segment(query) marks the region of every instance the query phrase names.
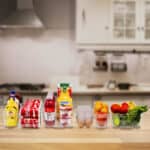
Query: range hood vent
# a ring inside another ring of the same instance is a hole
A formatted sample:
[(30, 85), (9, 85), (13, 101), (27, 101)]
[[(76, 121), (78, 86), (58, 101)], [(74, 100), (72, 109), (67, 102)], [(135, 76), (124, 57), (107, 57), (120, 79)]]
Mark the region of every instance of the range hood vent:
[(33, 3), (33, 1), (31, 0), (17, 0), (17, 3), (16, 10), (13, 11), (7, 18), (3, 19), (0, 23), (0, 27), (9, 28), (19, 28), (17, 27), (24, 28), (43, 28), (44, 26), (42, 22), (34, 10)]

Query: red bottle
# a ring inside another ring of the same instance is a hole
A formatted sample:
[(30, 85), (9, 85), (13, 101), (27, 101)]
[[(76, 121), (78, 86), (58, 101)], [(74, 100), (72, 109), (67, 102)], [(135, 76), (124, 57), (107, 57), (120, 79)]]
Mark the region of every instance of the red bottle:
[(44, 116), (46, 127), (51, 127), (55, 125), (55, 98), (53, 94), (49, 94), (51, 95), (48, 95), (45, 101), (44, 106)]

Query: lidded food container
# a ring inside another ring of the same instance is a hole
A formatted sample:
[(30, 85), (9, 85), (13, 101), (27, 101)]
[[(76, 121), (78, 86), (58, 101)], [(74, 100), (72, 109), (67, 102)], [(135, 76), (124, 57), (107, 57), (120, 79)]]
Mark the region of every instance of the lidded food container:
[(109, 113), (108, 105), (105, 103), (100, 101), (96, 101), (94, 104), (94, 108), (95, 118), (96, 127), (99, 128), (107, 128), (108, 127)]
[(142, 115), (142, 113), (146, 112), (147, 110), (148, 112), (148, 107), (146, 106), (139, 106), (134, 103), (135, 102), (129, 101), (131, 102), (127, 102), (120, 104), (122, 105), (117, 104), (113, 104), (111, 107), (112, 115), (112, 123), (113, 127), (118, 128), (136, 128), (140, 127), (140, 123)]
[(87, 105), (79, 105), (77, 108), (76, 113), (76, 117), (79, 128), (83, 128), (85, 126), (88, 128), (90, 128), (93, 122), (93, 112), (92, 107), (91, 107)]
[(39, 99), (28, 99), (28, 101), (27, 99), (21, 108), (20, 113), (20, 124), (22, 128), (40, 128), (41, 124), (41, 100)]

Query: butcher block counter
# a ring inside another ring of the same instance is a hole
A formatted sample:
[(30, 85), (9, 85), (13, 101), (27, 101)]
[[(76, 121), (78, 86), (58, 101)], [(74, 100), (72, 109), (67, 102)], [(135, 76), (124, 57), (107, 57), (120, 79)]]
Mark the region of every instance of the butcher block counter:
[[(142, 117), (141, 126), (141, 128), (133, 129), (116, 129), (111, 127), (111, 126), (107, 129), (97, 129), (93, 126), (92, 128), (88, 129), (87, 128), (81, 129), (78, 128), (76, 123), (74, 124), (74, 128), (66, 129), (53, 129), (45, 128), (43, 124), (40, 129), (26, 129), (16, 128), (8, 129), (3, 127), (2, 122), (2, 115), (0, 117), (0, 150), (25, 150), (30, 149), (35, 150), (33, 149), (44, 150), (56, 150), (60, 149), (65, 150), (63, 149), (69, 150), (84, 149), (88, 150), (92, 149), (97, 150), (103, 149), (119, 150), (123, 149), (124, 150), (149, 150), (150, 148), (150, 112), (146, 112)], [(2, 110), (1, 113), (2, 114)]]

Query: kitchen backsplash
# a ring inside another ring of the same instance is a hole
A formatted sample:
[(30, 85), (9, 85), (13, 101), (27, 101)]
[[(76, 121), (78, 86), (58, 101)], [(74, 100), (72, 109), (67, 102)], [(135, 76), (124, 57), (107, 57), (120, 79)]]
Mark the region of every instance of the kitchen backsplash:
[(107, 54), (108, 70), (107, 72), (99, 71), (93, 71), (93, 66), (95, 62), (95, 54), (92, 52), (86, 52), (83, 54), (82, 55), (84, 62), (82, 62), (80, 74), (82, 79), (80, 80), (84, 83), (82, 84), (103, 84), (109, 80), (115, 80), (119, 82), (123, 82), (142, 83), (150, 83), (150, 77), (149, 79), (150, 70), (149, 65), (150, 67), (150, 55), (146, 54), (124, 54), (126, 59), (125, 61), (127, 64), (127, 72), (112, 72), (110, 68), (110, 66), (112, 59), (112, 54)]
[[(0, 82), (33, 82), (35, 83), (40, 82), (51, 83), (53, 79), (55, 82), (65, 80), (73, 82), (79, 79), (79, 82), (83, 84), (105, 83), (106, 81), (114, 79), (118, 81), (142, 82), (146, 83), (150, 83), (150, 77), (149, 79), (150, 69), (150, 62), (149, 55), (136, 55), (126, 54), (126, 59), (128, 66), (128, 71), (125, 73), (112, 73), (109, 68), (109, 72), (93, 72), (93, 64), (95, 60), (94, 53), (90, 52), (77, 52), (75, 45), (75, 41), (72, 30), (43, 30), (39, 31), (25, 30), (17, 31), (19, 30), (9, 30), (7, 31), (2, 31), (0, 37)], [(108, 62), (110, 65), (111, 57), (111, 53), (107, 57)]]

